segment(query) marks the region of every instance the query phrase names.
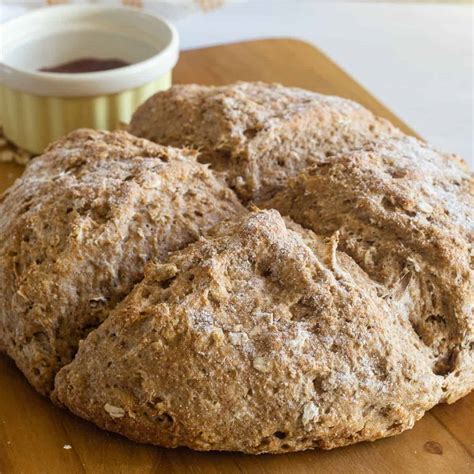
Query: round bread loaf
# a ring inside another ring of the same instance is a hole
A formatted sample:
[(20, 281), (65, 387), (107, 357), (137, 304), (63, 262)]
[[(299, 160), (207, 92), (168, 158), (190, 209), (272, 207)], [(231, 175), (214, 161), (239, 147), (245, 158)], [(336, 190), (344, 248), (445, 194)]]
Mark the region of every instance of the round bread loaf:
[[(473, 271), (474, 179), (459, 157), (443, 154), (416, 139), (405, 137), (395, 128), (351, 101), (273, 85), (239, 83), (219, 88), (180, 86), (154, 96), (136, 113), (130, 130), (153, 139), (200, 149), (202, 164), (196, 161), (196, 152), (158, 145), (122, 132), (77, 131), (50, 147), (0, 199), (0, 348), (12, 357), (37, 390), (78, 415), (135, 440), (171, 447), (186, 446), (200, 450), (233, 450), (251, 453), (296, 451), (314, 447), (330, 448), (396, 434), (406, 429), (438, 402), (453, 402), (474, 388), (474, 275)], [(256, 201), (260, 208), (245, 209), (230, 187), (234, 188), (242, 202)]]
[(343, 98), (323, 95), (300, 89), (273, 84), (239, 82), (235, 84), (217, 87), (193, 85), (179, 85), (153, 96), (140, 107), (133, 116), (129, 129), (131, 133), (166, 145), (193, 147), (200, 151), (199, 160), (205, 163), (210, 163), (213, 169), (225, 172), (229, 184), (245, 202), (270, 195), (283, 186), (287, 178), (295, 175), (304, 168), (319, 161), (329, 154), (337, 153), (358, 147), (369, 140), (392, 136), (401, 136), (401, 132), (384, 119), (378, 118), (359, 104)]
[(197, 239), (203, 231), (221, 220), (245, 212), (232, 191), (219, 182), (204, 165), (197, 163), (193, 153), (157, 145), (121, 132), (112, 133), (79, 130), (52, 145), (46, 153), (31, 162), (23, 175), (0, 199), (0, 347), (13, 358), (35, 388), (45, 395), (51, 390), (56, 372), (73, 358), (79, 341), (104, 320), (110, 310), (141, 280), (146, 262)]

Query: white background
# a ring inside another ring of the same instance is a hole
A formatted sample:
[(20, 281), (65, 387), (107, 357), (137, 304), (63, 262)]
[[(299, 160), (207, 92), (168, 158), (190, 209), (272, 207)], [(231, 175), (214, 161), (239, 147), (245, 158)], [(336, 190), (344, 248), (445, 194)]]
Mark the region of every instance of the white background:
[[(420, 134), (441, 149), (458, 153), (474, 167), (473, 144), (473, 3), (446, 2), (442, 3), (336, 1), (300, 0), (227, 0), (221, 8), (204, 13), (190, 0), (161, 1), (141, 0), (145, 8), (170, 18), (179, 29), (182, 48), (192, 48), (253, 38), (272, 37), (293, 37), (305, 40), (320, 48)], [(0, 21), (20, 13), (27, 7), (37, 6), (40, 0), (8, 2), (0, 0)], [(199, 0), (210, 4), (219, 0)]]

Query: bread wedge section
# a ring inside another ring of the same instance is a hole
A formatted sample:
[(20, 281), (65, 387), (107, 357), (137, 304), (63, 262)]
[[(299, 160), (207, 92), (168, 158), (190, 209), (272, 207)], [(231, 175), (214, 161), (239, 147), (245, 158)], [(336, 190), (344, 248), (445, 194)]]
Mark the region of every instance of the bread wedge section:
[(147, 266), (144, 278), (99, 328), (82, 341), (75, 360), (57, 374), (53, 400), (105, 429), (123, 434), (134, 440), (170, 447), (185, 446), (199, 450), (228, 450), (254, 453), (295, 451), (315, 447), (329, 448), (392, 435), (407, 429), (442, 397), (442, 378), (431, 371), (431, 353), (412, 330), (410, 322), (389, 302), (379, 296), (375, 285), (350, 257), (338, 251), (334, 239), (322, 239), (291, 222), (286, 224), (277, 211), (254, 212), (237, 223), (224, 223), (211, 230), (207, 237), (173, 254), (164, 262)]
[(386, 120), (377, 117), (357, 103), (340, 97), (322, 95), (302, 89), (286, 87), (276, 84), (241, 82), (223, 86), (179, 85), (153, 96), (134, 113), (129, 129), (131, 133), (159, 143), (181, 147), (192, 147), (200, 151), (199, 162), (210, 163), (213, 170), (225, 172), (229, 185), (236, 191), (240, 198), (247, 202), (268, 196), (284, 186), (288, 177), (293, 176), (306, 167), (318, 162), (328, 155), (356, 148), (368, 141), (383, 137), (402, 136), (401, 132)]
[(472, 263), (474, 235), (474, 182), (472, 173), (458, 157), (441, 153), (424, 143), (412, 138), (404, 138), (381, 141), (367, 145), (358, 150), (328, 158), (303, 172), (289, 182), (288, 187), (261, 206), (277, 209), (300, 224), (324, 236), (337, 235), (340, 249), (350, 255), (373, 280), (381, 285), (379, 291), (382, 298), (398, 306), (411, 322), (413, 330), (432, 353), (433, 372), (444, 377), (444, 401), (453, 402), (474, 388), (474, 275)]
[(160, 257), (197, 239), (203, 231), (223, 219), (245, 212), (232, 191), (224, 185), (203, 165), (196, 162), (193, 153), (157, 145), (121, 132), (114, 133), (78, 130), (51, 146), (44, 155), (36, 158), (28, 165), (23, 176), (0, 197), (0, 347), (13, 358), (35, 388), (43, 394), (49, 394), (57, 370), (72, 360), (79, 341), (106, 318), (109, 311), (142, 279), (144, 267), (149, 260)]

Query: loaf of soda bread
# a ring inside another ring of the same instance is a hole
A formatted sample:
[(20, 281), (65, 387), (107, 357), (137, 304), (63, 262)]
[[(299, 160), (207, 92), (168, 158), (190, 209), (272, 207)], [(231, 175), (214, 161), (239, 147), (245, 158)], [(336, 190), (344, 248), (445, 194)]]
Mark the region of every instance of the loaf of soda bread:
[(228, 450), (255, 453), (297, 451), (315, 447), (330, 448), (390, 436), (407, 430), (435, 404), (455, 401), (474, 389), (474, 277), (472, 264), (474, 235), (474, 179), (463, 161), (406, 135), (354, 102), (276, 85), (240, 83), (224, 87), (178, 86), (153, 97), (136, 112), (129, 130), (162, 145), (122, 132), (75, 131), (28, 164), (24, 176), (0, 197), (0, 349), (8, 353), (38, 391), (87, 420), (138, 441), (169, 447), (184, 446), (199, 450)]

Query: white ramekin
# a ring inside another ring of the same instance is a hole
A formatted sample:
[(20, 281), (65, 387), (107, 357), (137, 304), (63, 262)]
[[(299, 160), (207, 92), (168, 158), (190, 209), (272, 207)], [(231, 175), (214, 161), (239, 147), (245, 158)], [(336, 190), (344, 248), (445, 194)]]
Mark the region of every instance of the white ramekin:
[[(0, 25), (0, 121), (6, 137), (21, 147), (35, 153), (40, 153), (48, 143), (76, 128), (87, 127), (102, 129), (114, 129), (122, 122), (128, 122), (136, 107), (154, 93), (167, 88), (171, 85), (171, 71), (177, 61), (179, 52), (177, 31), (163, 19), (136, 10), (120, 7), (92, 5), (66, 5), (39, 9)], [(129, 66), (111, 70), (87, 73), (62, 73), (40, 72), (40, 68), (64, 63), (81, 57), (118, 58), (130, 63)]]

